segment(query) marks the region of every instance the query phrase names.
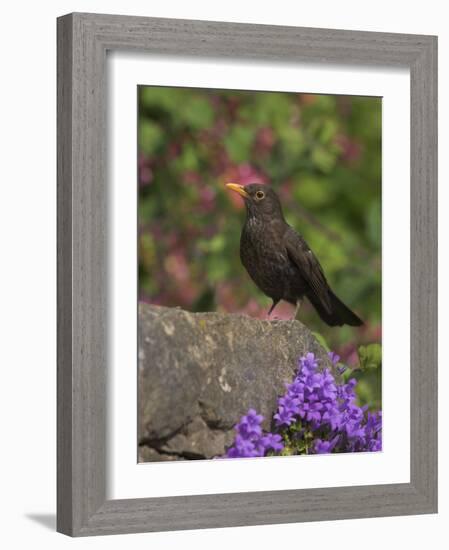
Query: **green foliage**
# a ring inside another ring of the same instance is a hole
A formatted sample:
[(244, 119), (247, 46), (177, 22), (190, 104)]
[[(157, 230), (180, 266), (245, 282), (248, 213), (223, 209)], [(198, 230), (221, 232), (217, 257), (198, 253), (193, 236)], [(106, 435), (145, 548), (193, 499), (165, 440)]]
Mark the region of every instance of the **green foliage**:
[(380, 367), (382, 360), (382, 352), (381, 345), (377, 343), (373, 343), (366, 346), (360, 346), (358, 350), (359, 360), (361, 369), (375, 369)]
[(347, 382), (350, 378), (354, 378), (358, 381), (357, 388), (357, 395), (360, 406), (368, 405), (369, 409), (373, 411), (381, 408), (382, 382), (382, 346), (378, 343), (372, 343), (372, 344), (360, 346), (357, 351), (358, 362), (354, 369), (349, 369), (344, 372), (343, 379)]
[(305, 430), (301, 419), (293, 423), (287, 428), (279, 429), (284, 443), (284, 448), (280, 453), (281, 456), (286, 456), (304, 454), (309, 454), (309, 450), (313, 445), (313, 440), (315, 439), (315, 435), (310, 431)]
[(324, 349), (329, 352), (330, 351), (331, 351), (325, 339), (320, 333), (316, 332), (313, 333), (314, 336)]
[(357, 390), (357, 394), (360, 405), (368, 405), (371, 411), (381, 408), (382, 380), (382, 346), (378, 343), (372, 343), (358, 348), (359, 365), (353, 373), (358, 381)]

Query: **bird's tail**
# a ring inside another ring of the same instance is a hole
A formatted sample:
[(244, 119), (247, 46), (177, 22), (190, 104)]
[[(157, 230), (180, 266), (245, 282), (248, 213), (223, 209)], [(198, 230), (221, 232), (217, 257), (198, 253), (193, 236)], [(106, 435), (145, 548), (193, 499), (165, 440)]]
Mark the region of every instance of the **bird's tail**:
[(320, 300), (312, 293), (306, 295), (316, 310), (321, 319), (330, 326), (341, 326), (345, 324), (352, 326), (359, 326), (363, 324), (363, 321), (352, 311), (329, 289), (329, 294), (331, 309), (330, 311), (324, 307)]

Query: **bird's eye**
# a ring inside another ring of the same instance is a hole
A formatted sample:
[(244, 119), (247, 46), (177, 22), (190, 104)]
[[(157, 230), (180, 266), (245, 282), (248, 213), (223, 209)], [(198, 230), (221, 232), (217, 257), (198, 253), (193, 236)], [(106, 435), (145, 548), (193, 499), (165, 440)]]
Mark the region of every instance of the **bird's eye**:
[(264, 198), (265, 197), (265, 193), (262, 191), (257, 191), (255, 195), (256, 197), (256, 199), (260, 200)]

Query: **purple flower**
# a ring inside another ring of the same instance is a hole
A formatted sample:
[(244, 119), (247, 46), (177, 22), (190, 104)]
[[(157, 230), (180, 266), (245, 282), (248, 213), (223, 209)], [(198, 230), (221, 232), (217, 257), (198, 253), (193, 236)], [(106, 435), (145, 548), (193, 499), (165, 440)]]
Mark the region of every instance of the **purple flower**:
[(344, 409), (350, 404), (356, 400), (355, 388), (357, 381), (353, 378), (346, 383), (338, 387), (337, 392), (338, 392), (338, 396), (341, 402), (341, 408)]
[(381, 439), (375, 439), (377, 440), (372, 440), (368, 442), (368, 445), (366, 450), (370, 452), (378, 452), (382, 450), (382, 443)]
[(227, 450), (227, 457), (231, 458), (248, 457), (252, 457), (257, 456), (257, 451), (255, 446), (253, 442), (239, 435), (236, 435), (234, 446)]
[(280, 451), (284, 448), (282, 441), (282, 437), (278, 434), (268, 433), (261, 438), (260, 442), (266, 452), (267, 450)]
[(294, 413), (290, 410), (289, 410), (282, 406), (279, 406), (278, 409), (277, 414), (276, 412), (273, 418), (274, 418), (278, 427), (284, 425), (288, 426), (292, 424), (294, 422), (295, 418)]
[(254, 436), (259, 437), (262, 433), (262, 429), (260, 425), (263, 420), (263, 416), (258, 414), (254, 409), (250, 409), (246, 415), (242, 417), (236, 428), (238, 432), (243, 438), (248, 439)]
[(307, 402), (303, 403), (299, 413), (302, 418), (308, 421), (314, 421), (318, 424), (321, 420), (321, 411), (323, 408), (323, 404), (318, 401), (313, 402)]
[(286, 384), (287, 394), (295, 398), (302, 400), (304, 399), (304, 383), (302, 382), (297, 378), (295, 378), (293, 382), (290, 384)]
[(299, 364), (300, 370), (304, 375), (313, 374), (316, 370), (318, 366), (318, 362), (313, 353), (308, 353), (299, 359)]
[(377, 413), (368, 413), (367, 420), (365, 428), (366, 446), (365, 450), (370, 451), (382, 451), (382, 441), (381, 437), (382, 423), (382, 412), (378, 411)]
[(341, 436), (337, 435), (331, 440), (329, 441), (324, 441), (320, 439), (316, 439), (314, 442), (314, 446), (313, 448), (315, 453), (318, 454), (324, 454), (331, 453), (337, 444)]
[(333, 351), (329, 351), (331, 352), (328, 352), (328, 356), (333, 365), (336, 366), (337, 364), (340, 360), (340, 356), (334, 352)]
[(299, 405), (300, 401), (300, 394), (294, 393), (296, 392), (289, 387), (286, 394), (278, 400), (278, 412), (274, 416), (277, 426), (287, 425), (288, 426), (293, 422), (295, 417), (300, 411)]
[(337, 394), (337, 389), (334, 378), (328, 369), (325, 369), (322, 374), (321, 387), (321, 393), (323, 398), (332, 400), (336, 398)]
[(341, 424), (342, 419), (342, 415), (339, 410), (336, 402), (329, 401), (324, 404), (324, 410), (322, 413), (322, 423), (330, 426), (331, 430), (337, 430)]
[(261, 423), (263, 420), (263, 416), (258, 414), (254, 409), (250, 409), (246, 415), (242, 416), (240, 420), (235, 427), (236, 434), (234, 444), (227, 450), (226, 457), (231, 458), (241, 458), (265, 456), (267, 451), (271, 450), (276, 452), (280, 451), (284, 448), (281, 435), (269, 433), (264, 434), (262, 430)]
[[(236, 426), (236, 436), (234, 444), (227, 452), (226, 456), (233, 457), (265, 456), (268, 451), (276, 453), (282, 451), (287, 443), (293, 452), (309, 452), (317, 454), (340, 452), (380, 451), (382, 447), (382, 418), (381, 411), (370, 413), (367, 406), (361, 407), (357, 405), (356, 387), (358, 382), (353, 378), (345, 383), (337, 383), (331, 369), (318, 370), (318, 361), (313, 353), (308, 353), (298, 360), (298, 371), (292, 382), (285, 384), (285, 393), (278, 398), (277, 410), (273, 417), (274, 425), (282, 429), (281, 433), (264, 433), (261, 426), (264, 417), (251, 408)], [(330, 352), (329, 357), (335, 367), (340, 358), (334, 353)]]

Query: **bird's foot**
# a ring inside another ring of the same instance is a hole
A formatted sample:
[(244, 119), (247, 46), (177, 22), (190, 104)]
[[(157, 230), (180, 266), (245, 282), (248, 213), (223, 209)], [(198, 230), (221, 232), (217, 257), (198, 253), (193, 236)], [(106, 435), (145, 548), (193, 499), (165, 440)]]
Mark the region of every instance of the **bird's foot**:
[(277, 325), (282, 323), (284, 321), (283, 319), (278, 317), (275, 317), (270, 319), (270, 325), (271, 323), (272, 327), (276, 327)]
[(298, 302), (297, 302), (294, 314), (291, 320), (297, 320), (298, 316), (298, 314), (300, 310), (302, 304), (302, 300), (298, 300)]

